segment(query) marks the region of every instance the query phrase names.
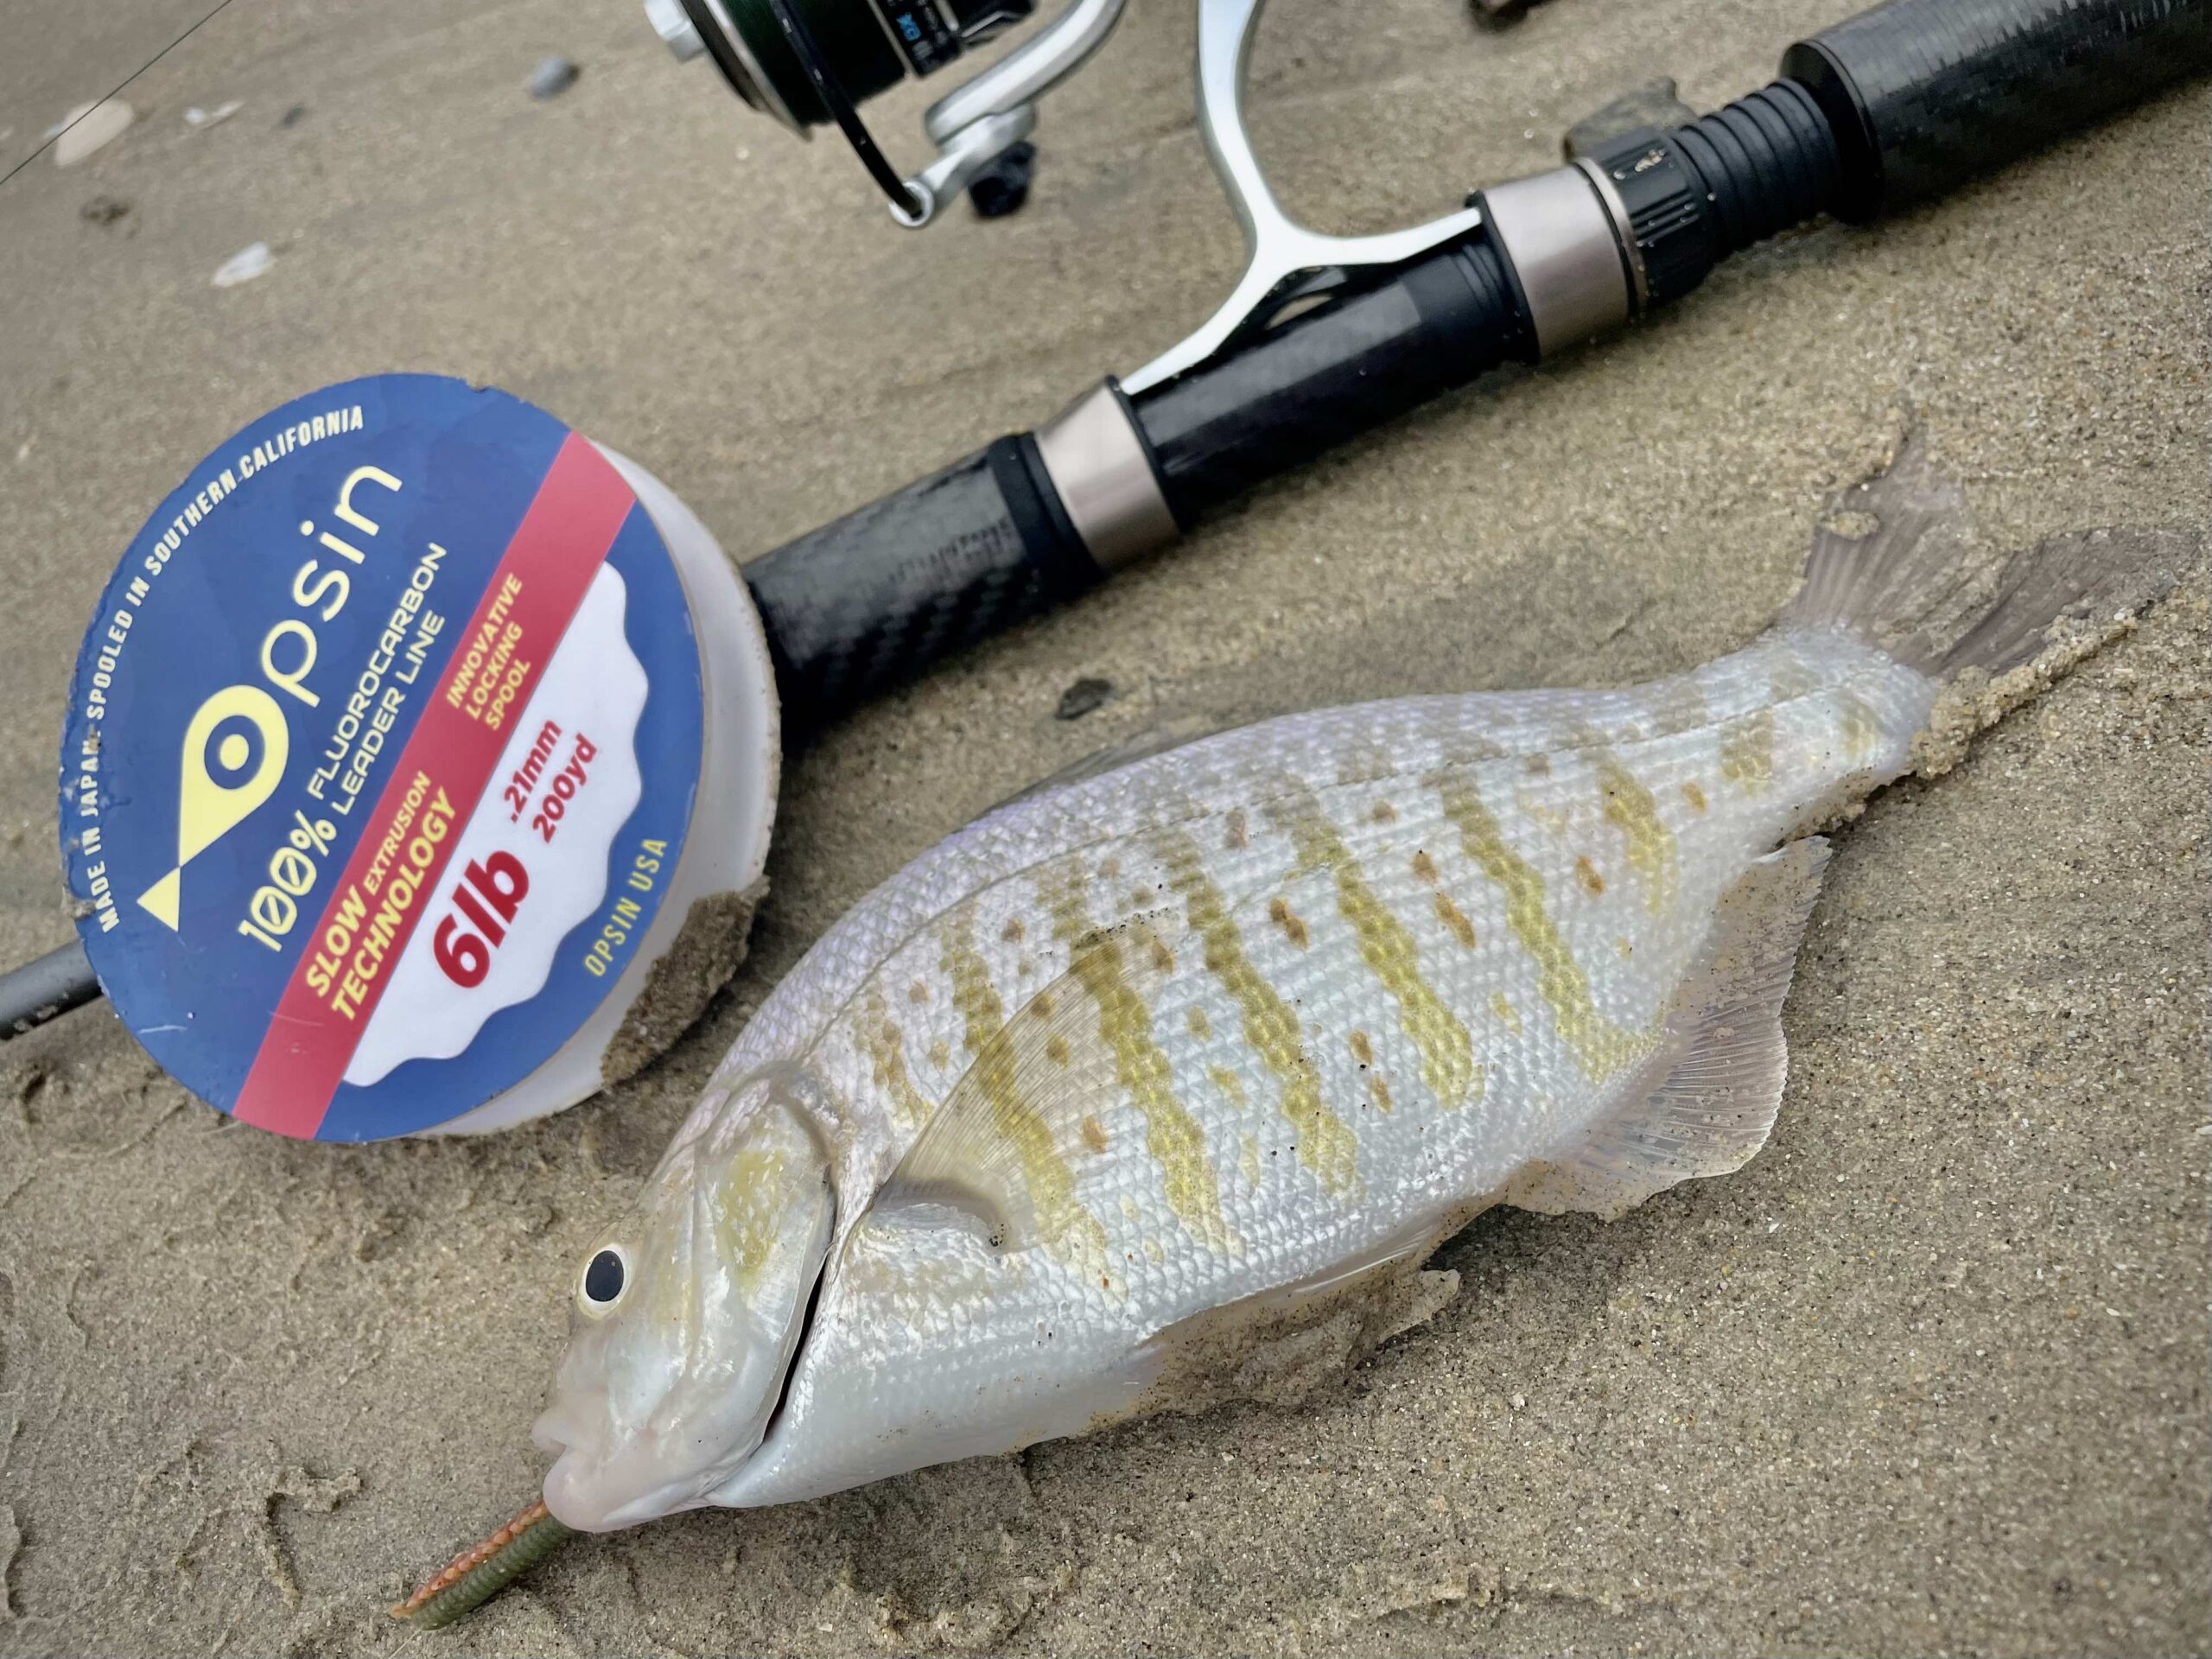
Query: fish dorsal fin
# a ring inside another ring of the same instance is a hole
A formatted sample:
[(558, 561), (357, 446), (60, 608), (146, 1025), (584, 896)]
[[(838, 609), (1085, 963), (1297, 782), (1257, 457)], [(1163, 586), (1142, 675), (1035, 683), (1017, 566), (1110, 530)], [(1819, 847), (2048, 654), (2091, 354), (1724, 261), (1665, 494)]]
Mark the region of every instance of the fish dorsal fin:
[(1787, 1046), (1779, 1020), (1797, 950), (1829, 856), (1824, 837), (1796, 840), (1757, 861), (1721, 896), (1706, 943), (1678, 994), (1667, 1053), (1674, 1058), (1656, 1084), (1601, 1124), (1572, 1155), (1532, 1166), (1503, 1196), (1513, 1205), (1545, 1213), (1589, 1211), (1611, 1219), (1683, 1179), (1727, 1173), (1743, 1166), (1764, 1143), (1777, 1115), (1787, 1073)]
[(1185, 931), (1179, 915), (1166, 912), (1096, 930), (1075, 946), (1077, 963), (1026, 1000), (973, 1052), (969, 1067), (925, 1124), (878, 1193), (872, 1209), (880, 1214), (924, 1207), (938, 1219), (966, 1218), (997, 1249), (1014, 1250), (1058, 1243), (1075, 1229), (1092, 1230), (1085, 1199), (1124, 1148), (1104, 1126), (1124, 1096), (1123, 1059), (1108, 1039), (1095, 984), (1102, 957), (1111, 960), (1111, 982), (1140, 1009), (1154, 1005), (1174, 958), (1168, 947)]

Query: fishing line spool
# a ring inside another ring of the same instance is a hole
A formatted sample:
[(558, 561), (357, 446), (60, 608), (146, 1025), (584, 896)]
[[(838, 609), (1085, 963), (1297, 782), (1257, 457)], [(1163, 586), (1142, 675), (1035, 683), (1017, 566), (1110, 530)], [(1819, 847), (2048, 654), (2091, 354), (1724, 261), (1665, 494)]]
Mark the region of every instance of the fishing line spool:
[(215, 448), (147, 521), (110, 582), (80, 651), (61, 747), (60, 810), (64, 868), (84, 949), (118, 1014), (160, 1064), (204, 1100), (246, 1122), (295, 1137), (347, 1141), (497, 1128), (575, 1103), (642, 1063), (693, 1019), (741, 956), (767, 849), (779, 766), (779, 702), (761, 620), (739, 575), (701, 522), (651, 474), (509, 394), (434, 376), (384, 375), (333, 386), (271, 411)]

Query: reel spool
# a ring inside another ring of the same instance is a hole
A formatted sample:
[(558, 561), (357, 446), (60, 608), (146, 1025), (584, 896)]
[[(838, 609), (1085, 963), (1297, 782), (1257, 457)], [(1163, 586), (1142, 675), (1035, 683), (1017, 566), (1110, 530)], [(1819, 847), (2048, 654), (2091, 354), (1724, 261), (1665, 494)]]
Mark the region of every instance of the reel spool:
[(708, 55), (739, 97), (805, 138), (818, 126), (837, 124), (886, 195), (894, 220), (912, 229), (929, 223), (961, 192), (976, 188), (978, 209), (995, 214), (1018, 206), (1027, 180), (1005, 180), (993, 201), (981, 193), (1001, 162), (1013, 163), (1036, 126), (1036, 99), (1096, 52), (1117, 23), (1126, 0), (1074, 0), (1036, 36), (932, 105), (924, 117), (925, 135), (938, 153), (929, 166), (903, 179), (879, 149), (856, 107), (906, 78), (928, 76), (1030, 16), (1036, 0), (644, 0), (647, 18), (679, 60)]

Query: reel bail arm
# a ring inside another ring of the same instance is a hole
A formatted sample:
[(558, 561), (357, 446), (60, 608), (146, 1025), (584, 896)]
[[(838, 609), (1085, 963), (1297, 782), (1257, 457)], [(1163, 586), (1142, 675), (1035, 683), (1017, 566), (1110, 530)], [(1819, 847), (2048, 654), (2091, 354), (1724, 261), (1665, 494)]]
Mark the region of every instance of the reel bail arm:
[(1243, 120), (1243, 88), (1259, 19), (1267, 0), (1201, 0), (1197, 60), (1198, 121), (1211, 162), (1245, 236), (1248, 254), (1245, 270), (1226, 300), (1205, 325), (1122, 382), (1129, 394), (1141, 394), (1218, 356), (1233, 352), (1264, 332), (1300, 302), (1376, 281), (1482, 225), (1483, 212), (1472, 207), (1404, 230), (1361, 237), (1329, 236), (1300, 226), (1284, 211), (1264, 178)]

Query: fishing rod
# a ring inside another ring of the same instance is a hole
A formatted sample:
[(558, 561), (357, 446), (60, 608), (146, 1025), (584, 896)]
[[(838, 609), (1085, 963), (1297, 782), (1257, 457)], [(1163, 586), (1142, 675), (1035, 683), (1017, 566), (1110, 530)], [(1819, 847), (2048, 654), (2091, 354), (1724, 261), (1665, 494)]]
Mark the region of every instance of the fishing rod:
[(905, 679), (946, 655), (1083, 591), (1185, 534), (1214, 509), (1325, 451), (1500, 366), (1551, 358), (1681, 298), (1729, 256), (1824, 214), (1861, 225), (1925, 200), (2212, 66), (2212, 6), (2204, 0), (1893, 0), (1789, 47), (1774, 82), (1682, 127), (1630, 130), (1573, 163), (1476, 193), (1463, 211), (1380, 237), (1325, 237), (1292, 221), (1268, 189), (1243, 125), (1242, 86), (1262, 0), (1201, 0), (1198, 60), (1200, 130), (1249, 243), (1248, 266), (1229, 298), (1198, 330), (1130, 375), (1106, 378), (1036, 431), (1013, 434), (746, 567), (777, 653), (779, 679), (795, 718), (823, 718)]
[[(1567, 165), (1474, 193), (1463, 208), (1408, 230), (1351, 238), (1318, 234), (1291, 219), (1269, 190), (1244, 128), (1242, 91), (1262, 0), (1200, 0), (1197, 98), (1202, 136), (1247, 237), (1247, 266), (1228, 300), (1192, 334), (1129, 375), (1105, 378), (1035, 431), (1014, 433), (741, 567), (766, 640), (785, 734), (800, 736), (954, 653), (1077, 595), (1174, 541), (1253, 486), (1502, 365), (1549, 359), (1684, 296), (1731, 255), (1822, 215), (1862, 225), (1929, 200), (2212, 67), (2212, 0), (1893, 0), (1789, 46), (1775, 81), (1685, 125), (1626, 131)], [(938, 159), (902, 180), (868, 137), (856, 105), (905, 76), (927, 73), (1029, 13), (1030, 0), (652, 0), (647, 9), (679, 56), (708, 54), (741, 97), (797, 129), (837, 124), (907, 225), (929, 223), (945, 200), (1012, 157), (1033, 128), (1035, 99), (1096, 52), (1119, 18), (1121, 0), (1076, 0), (1044, 32), (935, 105), (925, 121)], [(17, 1035), (102, 995), (80, 941), (0, 976), (0, 1039)]]

